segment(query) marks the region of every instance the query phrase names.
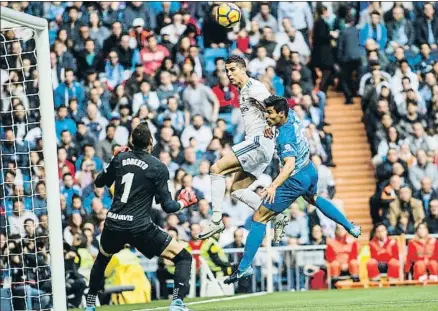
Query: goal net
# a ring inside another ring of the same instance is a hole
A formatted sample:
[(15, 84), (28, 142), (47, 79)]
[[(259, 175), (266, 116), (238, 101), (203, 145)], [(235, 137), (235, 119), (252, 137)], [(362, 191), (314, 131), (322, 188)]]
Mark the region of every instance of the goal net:
[(51, 310), (62, 311), (66, 309), (63, 248), (62, 239), (61, 216), (59, 201), (58, 180), (53, 102), (49, 56), (49, 43), (46, 20), (1, 7), (0, 50), (0, 135), (1, 139), (0, 152), (0, 266), (1, 310)]

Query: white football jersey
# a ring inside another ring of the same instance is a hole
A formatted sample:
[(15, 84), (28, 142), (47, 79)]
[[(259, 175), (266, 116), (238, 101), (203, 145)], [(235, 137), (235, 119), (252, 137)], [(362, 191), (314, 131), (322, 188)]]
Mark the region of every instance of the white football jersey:
[(248, 82), (245, 85), (240, 91), (239, 99), (240, 103), (240, 108), (244, 124), (246, 139), (256, 136), (264, 136), (264, 130), (267, 125), (264, 113), (265, 113), (265, 107), (263, 103), (264, 100), (271, 95), (267, 89), (264, 84), (257, 80), (250, 78)]

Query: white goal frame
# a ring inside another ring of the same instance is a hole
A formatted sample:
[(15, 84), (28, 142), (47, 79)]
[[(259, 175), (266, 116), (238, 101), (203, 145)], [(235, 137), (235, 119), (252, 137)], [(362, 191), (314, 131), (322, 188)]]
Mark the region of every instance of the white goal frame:
[(54, 112), (54, 107), (50, 65), (50, 46), (48, 32), (48, 22), (44, 19), (33, 16), (4, 7), (0, 7), (1, 14), (0, 23), (0, 28), (28, 27), (34, 30), (34, 37), (36, 48), (41, 121), (40, 126), (42, 131), (44, 163), (45, 173), (45, 182), (47, 186), (47, 205), (50, 247), (50, 257), (51, 279), (53, 303), (53, 310), (60, 311), (67, 311), (66, 307), (67, 303), (66, 299), (64, 266), (63, 243), (63, 236), (61, 220), (60, 194), (58, 189), (59, 185), (57, 159), (57, 151)]

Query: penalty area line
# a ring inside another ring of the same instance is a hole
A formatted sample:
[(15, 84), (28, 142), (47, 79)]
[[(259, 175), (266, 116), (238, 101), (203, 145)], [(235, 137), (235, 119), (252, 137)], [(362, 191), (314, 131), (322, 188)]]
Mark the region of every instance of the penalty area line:
[[(267, 292), (257, 292), (259, 293), (248, 294), (236, 296), (227, 297), (221, 298), (217, 298), (200, 301), (194, 302), (186, 303), (187, 306), (202, 304), (206, 304), (210, 303), (226, 301), (241, 299), (249, 298), (251, 297), (262, 296), (267, 294)], [(165, 307), (159, 307), (147, 309), (142, 309), (132, 310), (135, 311), (150, 311), (161, 310), (165, 310), (169, 309), (169, 305)]]

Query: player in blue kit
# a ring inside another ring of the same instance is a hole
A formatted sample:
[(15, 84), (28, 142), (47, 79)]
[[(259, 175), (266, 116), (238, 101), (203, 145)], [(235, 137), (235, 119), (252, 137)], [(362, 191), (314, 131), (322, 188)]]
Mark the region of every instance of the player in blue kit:
[[(361, 228), (353, 224), (329, 201), (317, 195), (318, 173), (310, 158), (309, 144), (305, 134), (305, 127), (295, 112), (289, 109), (286, 99), (278, 96), (271, 96), (264, 100), (267, 122), (270, 127), (276, 126), (276, 150), (281, 162), (282, 167), (279, 174), (269, 187), (264, 190), (265, 197), (264, 202), (254, 214), (249, 234), (246, 241), (244, 254), (237, 269), (224, 283), (229, 284), (253, 274), (251, 264), (254, 257), (263, 240), (268, 221), (289, 207), (295, 200), (301, 196), (309, 203), (319, 208), (322, 213), (345, 228), (351, 235), (357, 238), (361, 233)], [(272, 131), (266, 130), (264, 135), (273, 136)]]

